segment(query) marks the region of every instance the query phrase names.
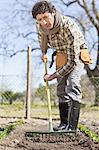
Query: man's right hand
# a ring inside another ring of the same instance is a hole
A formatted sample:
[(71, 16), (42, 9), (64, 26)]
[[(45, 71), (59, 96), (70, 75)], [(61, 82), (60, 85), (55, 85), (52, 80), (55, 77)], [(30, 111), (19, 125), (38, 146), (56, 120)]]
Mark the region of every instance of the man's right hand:
[(42, 54), (41, 58), (43, 62), (46, 62), (47, 60), (47, 55), (46, 54)]

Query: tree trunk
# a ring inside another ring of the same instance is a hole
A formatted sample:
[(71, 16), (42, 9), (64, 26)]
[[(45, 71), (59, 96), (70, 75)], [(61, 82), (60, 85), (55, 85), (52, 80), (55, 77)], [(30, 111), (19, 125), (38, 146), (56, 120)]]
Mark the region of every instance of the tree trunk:
[(99, 29), (98, 31), (98, 52), (97, 59), (98, 71), (99, 69)]
[(11, 105), (13, 102), (12, 98), (9, 99), (9, 104)]
[(96, 94), (95, 104), (98, 105), (99, 105), (99, 29), (97, 33), (98, 33), (98, 49), (97, 58), (96, 67), (92, 70), (87, 66), (89, 65), (85, 65), (85, 68), (90, 79), (95, 88)]
[(99, 77), (99, 30), (97, 30), (98, 39), (97, 50), (98, 51), (97, 54), (97, 59), (96, 66), (92, 71), (88, 66), (87, 64), (85, 67), (85, 68), (87, 71), (89, 77)]

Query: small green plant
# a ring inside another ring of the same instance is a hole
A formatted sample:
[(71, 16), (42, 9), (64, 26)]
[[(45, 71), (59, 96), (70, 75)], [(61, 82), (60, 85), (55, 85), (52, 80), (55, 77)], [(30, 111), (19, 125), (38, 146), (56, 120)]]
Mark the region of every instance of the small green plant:
[(78, 127), (79, 128), (81, 132), (86, 133), (84, 134), (88, 136), (95, 142), (99, 142), (99, 136), (95, 133), (93, 132), (83, 125), (79, 124)]
[(24, 123), (22, 120), (17, 120), (19, 121), (16, 121), (9, 125), (2, 131), (0, 131), (0, 139), (4, 138), (5, 137), (12, 131), (16, 128), (16, 126), (20, 125)]

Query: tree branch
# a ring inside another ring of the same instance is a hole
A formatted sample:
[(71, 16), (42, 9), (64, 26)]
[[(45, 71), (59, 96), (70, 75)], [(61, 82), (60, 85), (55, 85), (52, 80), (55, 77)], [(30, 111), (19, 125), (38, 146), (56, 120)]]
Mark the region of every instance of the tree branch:
[(77, 0), (74, 0), (70, 2), (65, 3), (64, 0), (61, 0), (61, 2), (67, 6), (67, 7), (77, 2)]
[(91, 15), (89, 9), (88, 11), (88, 7), (86, 1), (87, 0), (81, 0), (83, 1), (83, 5), (84, 7), (83, 8), (85, 11), (92, 24), (97, 28), (98, 31), (99, 28), (99, 24), (97, 24), (97, 23)]
[(95, 1), (96, 0), (92, 0), (92, 8), (95, 16), (98, 22), (99, 25), (99, 15), (97, 10), (95, 6), (96, 6)]
[(79, 0), (77, 0), (78, 5), (84, 9), (84, 7)]
[(36, 34), (38, 33), (32, 31), (24, 35), (24, 34), (21, 35), (25, 38), (31, 35), (32, 34)]
[[(21, 50), (17, 51), (11, 55), (9, 56), (12, 57), (19, 53), (26, 52), (28, 51), (26, 50)], [(40, 48), (35, 48), (31, 49), (31, 51), (38, 50), (40, 50)]]

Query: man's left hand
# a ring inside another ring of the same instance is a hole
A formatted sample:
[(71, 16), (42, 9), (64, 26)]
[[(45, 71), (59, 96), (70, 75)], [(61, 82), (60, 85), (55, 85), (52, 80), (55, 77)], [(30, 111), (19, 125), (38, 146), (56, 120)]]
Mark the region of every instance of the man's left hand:
[(54, 75), (51, 75), (47, 74), (45, 75), (44, 76), (44, 81), (50, 81), (56, 78)]

